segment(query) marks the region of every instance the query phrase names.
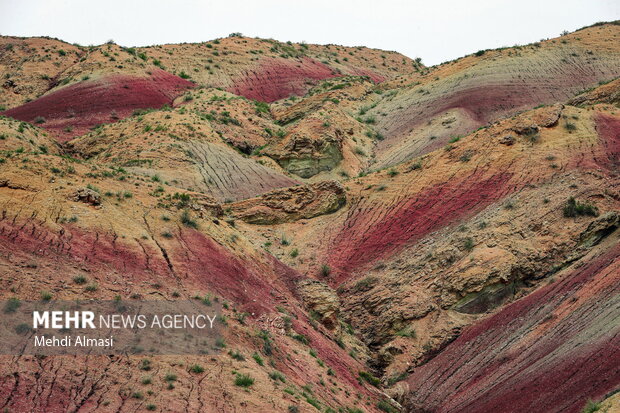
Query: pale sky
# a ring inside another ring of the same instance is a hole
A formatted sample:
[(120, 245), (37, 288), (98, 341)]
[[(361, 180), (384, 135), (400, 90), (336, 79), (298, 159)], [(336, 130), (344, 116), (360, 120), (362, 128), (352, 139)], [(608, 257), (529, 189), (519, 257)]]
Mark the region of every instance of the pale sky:
[(596, 22), (620, 19), (620, 0), (389, 0), (250, 0), (0, 0), (0, 34), (20, 36), (48, 36), (83, 45), (100, 44), (111, 39), (122, 46), (142, 46), (155, 44), (205, 41), (237, 32), (253, 37), (272, 38), (283, 41), (362, 46), (398, 51), (412, 58), (421, 57), (426, 65), (433, 65), (483, 49), (529, 43), (545, 38), (558, 36), (563, 30), (571, 31)]

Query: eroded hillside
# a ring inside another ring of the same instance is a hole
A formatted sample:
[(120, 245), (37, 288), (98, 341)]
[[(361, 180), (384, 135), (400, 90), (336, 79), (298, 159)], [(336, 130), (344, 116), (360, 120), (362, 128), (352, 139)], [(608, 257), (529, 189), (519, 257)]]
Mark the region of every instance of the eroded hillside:
[(620, 387), (619, 257), (620, 217), (620, 82), (620, 25), (610, 22), (531, 45), (484, 51), (431, 68), (396, 53), (363, 48), (295, 44), (235, 36), (202, 43), (129, 48), (111, 43), (87, 48), (52, 39), (3, 37), (0, 41), (1, 104), (5, 110), (0, 121), (0, 280), (3, 299), (191, 299), (224, 305), (224, 338), (208, 356), (2, 356), (0, 406), (8, 411), (159, 411), (492, 412), (580, 412), (589, 399), (617, 407), (613, 392)]

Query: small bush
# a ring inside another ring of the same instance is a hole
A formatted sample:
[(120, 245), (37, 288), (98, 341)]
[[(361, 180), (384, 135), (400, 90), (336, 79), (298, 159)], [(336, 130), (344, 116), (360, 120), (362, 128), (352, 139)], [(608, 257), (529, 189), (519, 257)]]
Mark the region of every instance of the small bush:
[(591, 400), (589, 400), (586, 405), (582, 411), (582, 413), (593, 413), (599, 411), (601, 407), (601, 403), (598, 403)]
[(291, 337), (294, 339), (306, 345), (310, 344), (309, 343), (309, 340), (305, 335), (301, 334), (295, 334)]
[(177, 376), (175, 374), (171, 373), (167, 373), (164, 377), (164, 380), (168, 382), (173, 382), (177, 380)]
[(376, 277), (369, 276), (360, 280), (355, 284), (355, 288), (365, 290), (370, 288), (376, 283), (377, 279)]
[(414, 163), (409, 167), (409, 171), (411, 171), (418, 170), (422, 168), (422, 164), (421, 161), (418, 161)]
[(416, 336), (415, 330), (414, 330), (410, 327), (406, 327), (396, 333), (396, 336), (411, 338), (415, 338)]
[(365, 371), (359, 371), (359, 377), (363, 380), (376, 387), (379, 387), (380, 383), (380, 380), (370, 373)]
[(197, 222), (193, 219), (192, 218), (188, 210), (184, 210), (181, 216), (181, 221), (185, 226), (190, 227), (195, 229), (199, 228)]
[(257, 352), (253, 353), (252, 357), (256, 362), (259, 366), (264, 366), (264, 361), (262, 357), (257, 353), (255, 353)]
[(231, 349), (228, 354), (234, 359), (240, 361), (244, 361), (245, 359), (245, 358), (238, 350), (232, 351)]
[(89, 284), (91, 285), (87, 285), (85, 289), (87, 291), (90, 293), (97, 291), (98, 288), (97, 284)]
[(265, 330), (261, 330), (258, 335), (263, 341), (263, 352), (267, 355), (272, 355), (273, 353), (273, 342), (270, 335), (269, 331)]
[(388, 402), (384, 400), (380, 400), (377, 404), (377, 408), (382, 411), (388, 413), (396, 413), (399, 411)]
[(15, 298), (10, 298), (5, 305), (4, 309), (4, 313), (8, 314), (16, 312), (16, 311), (21, 305), (21, 303), (19, 299)]
[(253, 385), (255, 380), (251, 377), (249, 375), (243, 374), (238, 374), (240, 373), (236, 374), (235, 380), (234, 382), (236, 386), (243, 387), (247, 388)]
[(52, 298), (53, 297), (51, 293), (46, 291), (42, 291), (44, 292), (41, 292), (41, 299), (44, 301), (50, 301)]
[(199, 374), (204, 372), (205, 370), (203, 367), (197, 364), (195, 364), (191, 366), (189, 370), (192, 374), (193, 373)]
[(475, 55), (479, 57), (485, 54), (487, 52), (484, 50), (480, 50), (476, 52)]
[(144, 371), (148, 371), (151, 370), (151, 364), (150, 360), (146, 359), (144, 359), (140, 362), (139, 367), (139, 369)]
[(17, 334), (22, 335), (24, 335), (30, 333), (32, 329), (31, 328), (27, 323), (21, 323), (16, 326), (14, 330)]
[(598, 209), (594, 205), (587, 203), (581, 203), (576, 201), (574, 197), (570, 197), (563, 208), (563, 213), (564, 217), (589, 216), (598, 216)]
[(576, 130), (577, 128), (575, 124), (570, 122), (566, 122), (564, 125), (564, 128), (570, 133)]
[(307, 402), (316, 408), (316, 409), (321, 410), (320, 403), (315, 399), (309, 395), (307, 395), (305, 396), (306, 402)]
[(257, 113), (269, 113), (270, 109), (268, 104), (264, 102), (256, 101), (255, 100), (255, 105)]
[(73, 278), (73, 280), (76, 284), (81, 285), (85, 284), (87, 281), (86, 277), (82, 276), (83, 275), (78, 275)]
[(274, 372), (269, 373), (269, 377), (273, 380), (277, 382), (277, 381), (281, 381), (283, 383), (287, 382), (285, 377), (281, 372), (277, 371), (272, 371)]
[(321, 276), (326, 278), (330, 276), (331, 272), (331, 268), (326, 264), (322, 264), (320, 270), (320, 274)]
[(291, 250), (290, 254), (289, 254), (292, 258), (296, 258), (299, 254), (299, 252), (297, 248), (293, 248), (295, 249)]

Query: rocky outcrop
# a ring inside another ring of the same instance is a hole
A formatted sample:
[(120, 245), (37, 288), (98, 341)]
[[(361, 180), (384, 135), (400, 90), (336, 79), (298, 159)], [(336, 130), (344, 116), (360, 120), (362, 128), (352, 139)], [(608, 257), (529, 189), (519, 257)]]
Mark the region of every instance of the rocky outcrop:
[(333, 169), (339, 164), (343, 157), (341, 152), (342, 134), (337, 132), (333, 136), (327, 135), (319, 135), (301, 132), (295, 132), (286, 138), (286, 142), (278, 148), (265, 151), (269, 156), (277, 161), (279, 165), (287, 171), (302, 178), (309, 178), (323, 171), (328, 171)]
[(95, 206), (100, 205), (101, 201), (101, 195), (96, 191), (92, 189), (88, 188), (79, 188), (75, 193), (73, 197), (74, 201), (86, 203)]
[(514, 296), (517, 288), (516, 283), (512, 282), (513, 283), (503, 284), (499, 283), (484, 287), (480, 292), (468, 294), (454, 305), (453, 308), (456, 311), (469, 314), (473, 314), (482, 313), (499, 306)]
[(591, 247), (599, 243), (603, 239), (620, 227), (620, 214), (615, 211), (610, 211), (597, 219), (590, 224), (585, 231), (580, 234), (579, 243), (586, 247)]
[(332, 213), (336, 211), (346, 203), (345, 191), (341, 184), (335, 181), (324, 181), (315, 184), (291, 187), (272, 191), (258, 197), (238, 202), (231, 205), (232, 212), (234, 216), (246, 222), (254, 224), (275, 224), (312, 218), (321, 215)]
[(306, 136), (295, 136), (286, 149), (290, 150), (289, 154), (276, 158), (281, 166), (289, 172), (304, 178), (309, 178), (323, 171), (328, 171), (332, 170), (339, 164), (342, 159), (342, 155), (340, 150), (338, 141), (333, 139), (328, 138), (323, 140), (314, 140)]
[(555, 105), (546, 107), (520, 115), (511, 130), (520, 135), (530, 135), (538, 132), (541, 127), (552, 127), (556, 125), (562, 112), (563, 105)]
[(301, 297), (304, 304), (311, 314), (318, 318), (321, 323), (330, 329), (334, 329), (338, 327), (338, 317), (340, 310), (340, 301), (335, 291), (327, 285), (319, 281), (311, 279), (304, 279), (297, 284), (297, 290)]

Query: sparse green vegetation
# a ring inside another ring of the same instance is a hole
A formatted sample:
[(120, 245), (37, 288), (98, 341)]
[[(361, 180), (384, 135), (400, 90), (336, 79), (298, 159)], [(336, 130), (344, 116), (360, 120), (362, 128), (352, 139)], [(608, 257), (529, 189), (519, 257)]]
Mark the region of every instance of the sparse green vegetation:
[(380, 384), (380, 380), (370, 373), (365, 371), (359, 371), (359, 375), (360, 379), (361, 379), (378, 388)]
[(396, 333), (396, 336), (410, 338), (415, 338), (416, 336), (415, 330), (409, 326), (406, 327)]
[(270, 109), (269, 104), (259, 101), (254, 101), (257, 113), (269, 113), (270, 111)]
[(21, 303), (19, 299), (12, 297), (13, 298), (9, 298), (4, 308), (4, 313), (8, 314), (16, 312), (16, 311), (21, 305)]
[(305, 335), (301, 334), (295, 334), (291, 336), (293, 337), (292, 338), (306, 345), (310, 344), (309, 343), (309, 340)]
[(570, 197), (567, 201), (563, 208), (563, 213), (564, 217), (590, 216), (598, 216), (598, 209), (593, 205), (589, 203), (582, 203), (578, 201), (573, 197)]
[(164, 376), (164, 380), (168, 382), (172, 382), (177, 381), (177, 375), (176, 375), (172, 373), (168, 373)]
[(582, 413), (593, 413), (597, 412), (602, 408), (601, 403), (598, 403), (591, 400), (588, 400), (587, 404), (586, 405), (582, 411)]
[(228, 352), (229, 356), (235, 360), (240, 361), (245, 361), (245, 357), (237, 350), (233, 351), (232, 350)]
[(279, 381), (283, 383), (287, 382), (285, 377), (281, 372), (277, 371), (274, 371), (269, 373), (269, 377), (274, 381)]
[(360, 280), (355, 284), (355, 288), (365, 290), (371, 287), (376, 283), (377, 279), (377, 278), (372, 276), (368, 276)]
[(258, 335), (263, 341), (263, 352), (267, 355), (272, 355), (273, 353), (273, 341), (271, 337), (271, 334), (266, 330), (261, 330)]
[(263, 358), (259, 354), (255, 352), (256, 353), (253, 353), (252, 357), (256, 362), (259, 366), (264, 366), (264, 362)]
[(398, 410), (385, 400), (380, 400), (377, 404), (377, 408), (382, 411), (388, 413), (398, 413)]
[(151, 363), (149, 359), (143, 359), (138, 366), (140, 370), (146, 371), (150, 371), (151, 369)]
[(205, 370), (203, 367), (197, 364), (193, 364), (195, 365), (190, 366), (189, 370), (192, 374), (193, 373), (199, 374), (204, 372)]
[(198, 228), (198, 226), (197, 222), (193, 219), (192, 218), (188, 210), (184, 210), (181, 215), (181, 221), (184, 226), (189, 227), (196, 229)]
[(237, 373), (234, 382), (236, 386), (243, 387), (247, 388), (253, 385), (255, 380), (250, 376), (249, 375)]

